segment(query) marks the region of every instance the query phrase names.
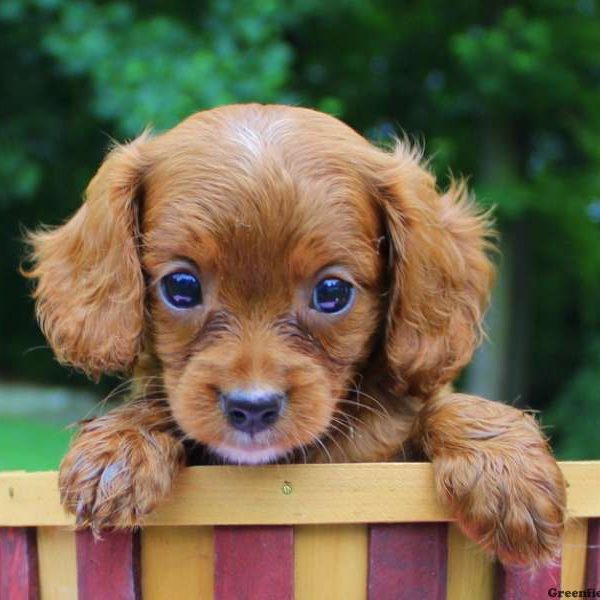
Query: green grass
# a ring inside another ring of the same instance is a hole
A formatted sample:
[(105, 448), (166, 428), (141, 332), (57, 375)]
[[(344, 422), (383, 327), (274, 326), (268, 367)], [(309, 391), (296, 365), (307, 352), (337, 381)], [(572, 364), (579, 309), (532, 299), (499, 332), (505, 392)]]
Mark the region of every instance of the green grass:
[(25, 382), (8, 382), (0, 381), (0, 471), (13, 470), (39, 471), (44, 470), (55, 470), (66, 452), (75, 429), (66, 427), (71, 423), (76, 423), (81, 419), (96, 412), (97, 398), (87, 391), (76, 388), (50, 387), (32, 385)]
[(49, 421), (45, 422), (37, 421), (31, 418), (1, 416), (0, 421), (0, 470), (26, 470), (30, 471), (49, 470), (55, 470), (66, 451), (73, 432), (62, 424)]

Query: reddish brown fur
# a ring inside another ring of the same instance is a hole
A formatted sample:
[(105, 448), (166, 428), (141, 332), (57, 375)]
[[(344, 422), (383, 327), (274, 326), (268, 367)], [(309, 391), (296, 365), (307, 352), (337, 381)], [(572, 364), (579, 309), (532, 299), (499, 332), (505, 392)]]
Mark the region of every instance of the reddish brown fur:
[[(433, 460), (438, 488), (466, 532), (508, 563), (538, 563), (552, 559), (558, 550), (565, 505), (564, 482), (534, 419), (511, 407), (449, 392), (448, 385), (469, 360), (477, 343), (493, 277), (489, 224), (470, 202), (462, 183), (440, 195), (433, 176), (420, 164), (420, 155), (401, 142), (391, 154), (378, 149), (334, 118), (310, 110), (279, 106), (241, 105), (198, 113), (163, 135), (147, 136), (113, 150), (88, 188), (84, 205), (64, 227), (32, 235), (37, 307), (40, 322), (59, 359), (92, 373), (134, 370), (135, 401), (85, 425), (61, 466), (61, 489), (66, 507), (77, 514), (79, 524), (97, 527), (134, 525), (166, 495), (183, 457), (183, 438), (201, 443), (218, 455), (246, 462), (281, 460), (384, 461), (404, 457), (412, 447)], [(227, 425), (215, 393), (255, 385), (287, 391), (290, 400), (285, 413), (271, 430), (243, 440)], [(199, 274), (205, 295), (202, 307), (181, 314), (167, 307), (159, 296), (157, 282), (182, 263)], [(308, 308), (311, 289), (324, 273), (350, 280), (359, 290), (353, 308), (342, 316), (326, 316)]]

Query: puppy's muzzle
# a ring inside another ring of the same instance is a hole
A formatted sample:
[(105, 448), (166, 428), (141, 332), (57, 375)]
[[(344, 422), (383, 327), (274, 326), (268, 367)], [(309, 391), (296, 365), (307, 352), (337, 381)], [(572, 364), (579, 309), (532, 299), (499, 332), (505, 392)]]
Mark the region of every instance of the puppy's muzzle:
[(279, 418), (284, 408), (287, 398), (285, 394), (271, 391), (247, 390), (237, 390), (232, 392), (220, 394), (220, 404), (229, 424), (238, 431), (253, 435), (272, 427)]

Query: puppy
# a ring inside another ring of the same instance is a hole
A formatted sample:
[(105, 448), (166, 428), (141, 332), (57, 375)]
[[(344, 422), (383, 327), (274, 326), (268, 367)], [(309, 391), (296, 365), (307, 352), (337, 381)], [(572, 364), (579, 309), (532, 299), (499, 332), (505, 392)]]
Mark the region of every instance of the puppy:
[(63, 226), (31, 235), (37, 316), (58, 359), (95, 377), (108, 372), (132, 373), (131, 400), (107, 414), (84, 424), (59, 470), (63, 505), (76, 515), (77, 525), (96, 528), (135, 526), (168, 494), (178, 470), (195, 457), (204, 462), (230, 463), (387, 461), (423, 457), (432, 461), (438, 493), (469, 536), (507, 564), (541, 564), (557, 556), (565, 513), (565, 483), (534, 418), (512, 407), (451, 391), (449, 384), (469, 361), (479, 338), (493, 278), (491, 232), (485, 216), (477, 212), (461, 182), (440, 193), (431, 174), (420, 163), (420, 154), (401, 141), (392, 153), (377, 148), (335, 118), (307, 109), (282, 106), (235, 105), (198, 113), (156, 138), (147, 134), (112, 150), (89, 185), (82, 208)]

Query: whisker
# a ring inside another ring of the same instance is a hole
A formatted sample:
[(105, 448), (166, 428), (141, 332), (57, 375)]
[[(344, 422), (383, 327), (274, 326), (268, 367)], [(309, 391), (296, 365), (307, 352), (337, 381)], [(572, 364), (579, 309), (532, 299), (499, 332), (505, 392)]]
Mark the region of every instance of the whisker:
[(334, 415), (338, 415), (343, 418), (346, 422), (348, 429), (354, 429), (355, 425), (359, 425), (363, 427), (368, 427), (368, 423), (364, 420), (355, 415), (349, 413), (336, 407), (333, 412)]
[[(292, 437), (291, 438), (293, 445), (294, 450), (299, 450), (302, 455), (304, 460), (304, 464), (308, 464), (308, 458), (305, 445), (300, 440), (299, 436), (292, 436), (288, 435), (288, 438)], [(290, 459), (293, 457), (290, 455)]]
[(333, 463), (332, 457), (329, 451), (326, 447), (322, 440), (312, 432), (308, 430), (305, 430), (305, 434), (306, 433), (321, 447), (327, 456), (329, 461), (329, 463)]
[[(357, 387), (352, 388), (346, 388), (344, 391), (356, 393), (359, 398), (362, 397), (366, 398), (377, 405), (387, 416), (389, 416), (389, 412), (383, 403), (373, 396), (364, 392)], [(358, 401), (359, 406), (366, 406), (359, 401)]]
[(390, 415), (388, 411), (383, 412), (375, 408), (368, 405), (359, 403), (355, 401), (348, 399), (341, 398), (337, 400), (338, 404), (346, 404), (360, 408), (369, 411), (375, 415), (382, 418), (390, 418)]
[[(337, 423), (341, 428), (340, 433), (344, 434), (348, 439), (354, 441), (351, 436), (351, 432), (353, 429), (353, 425), (348, 423), (349, 422), (337, 416), (335, 411), (331, 418), (331, 423)], [(343, 414), (342, 412), (337, 414)]]
[[(349, 442), (356, 447), (356, 442), (348, 434), (338, 427), (332, 422), (329, 425), (330, 428), (347, 438)], [(347, 461), (347, 453), (334, 437), (331, 434), (327, 433), (327, 437), (337, 446), (341, 453), (343, 458)]]

